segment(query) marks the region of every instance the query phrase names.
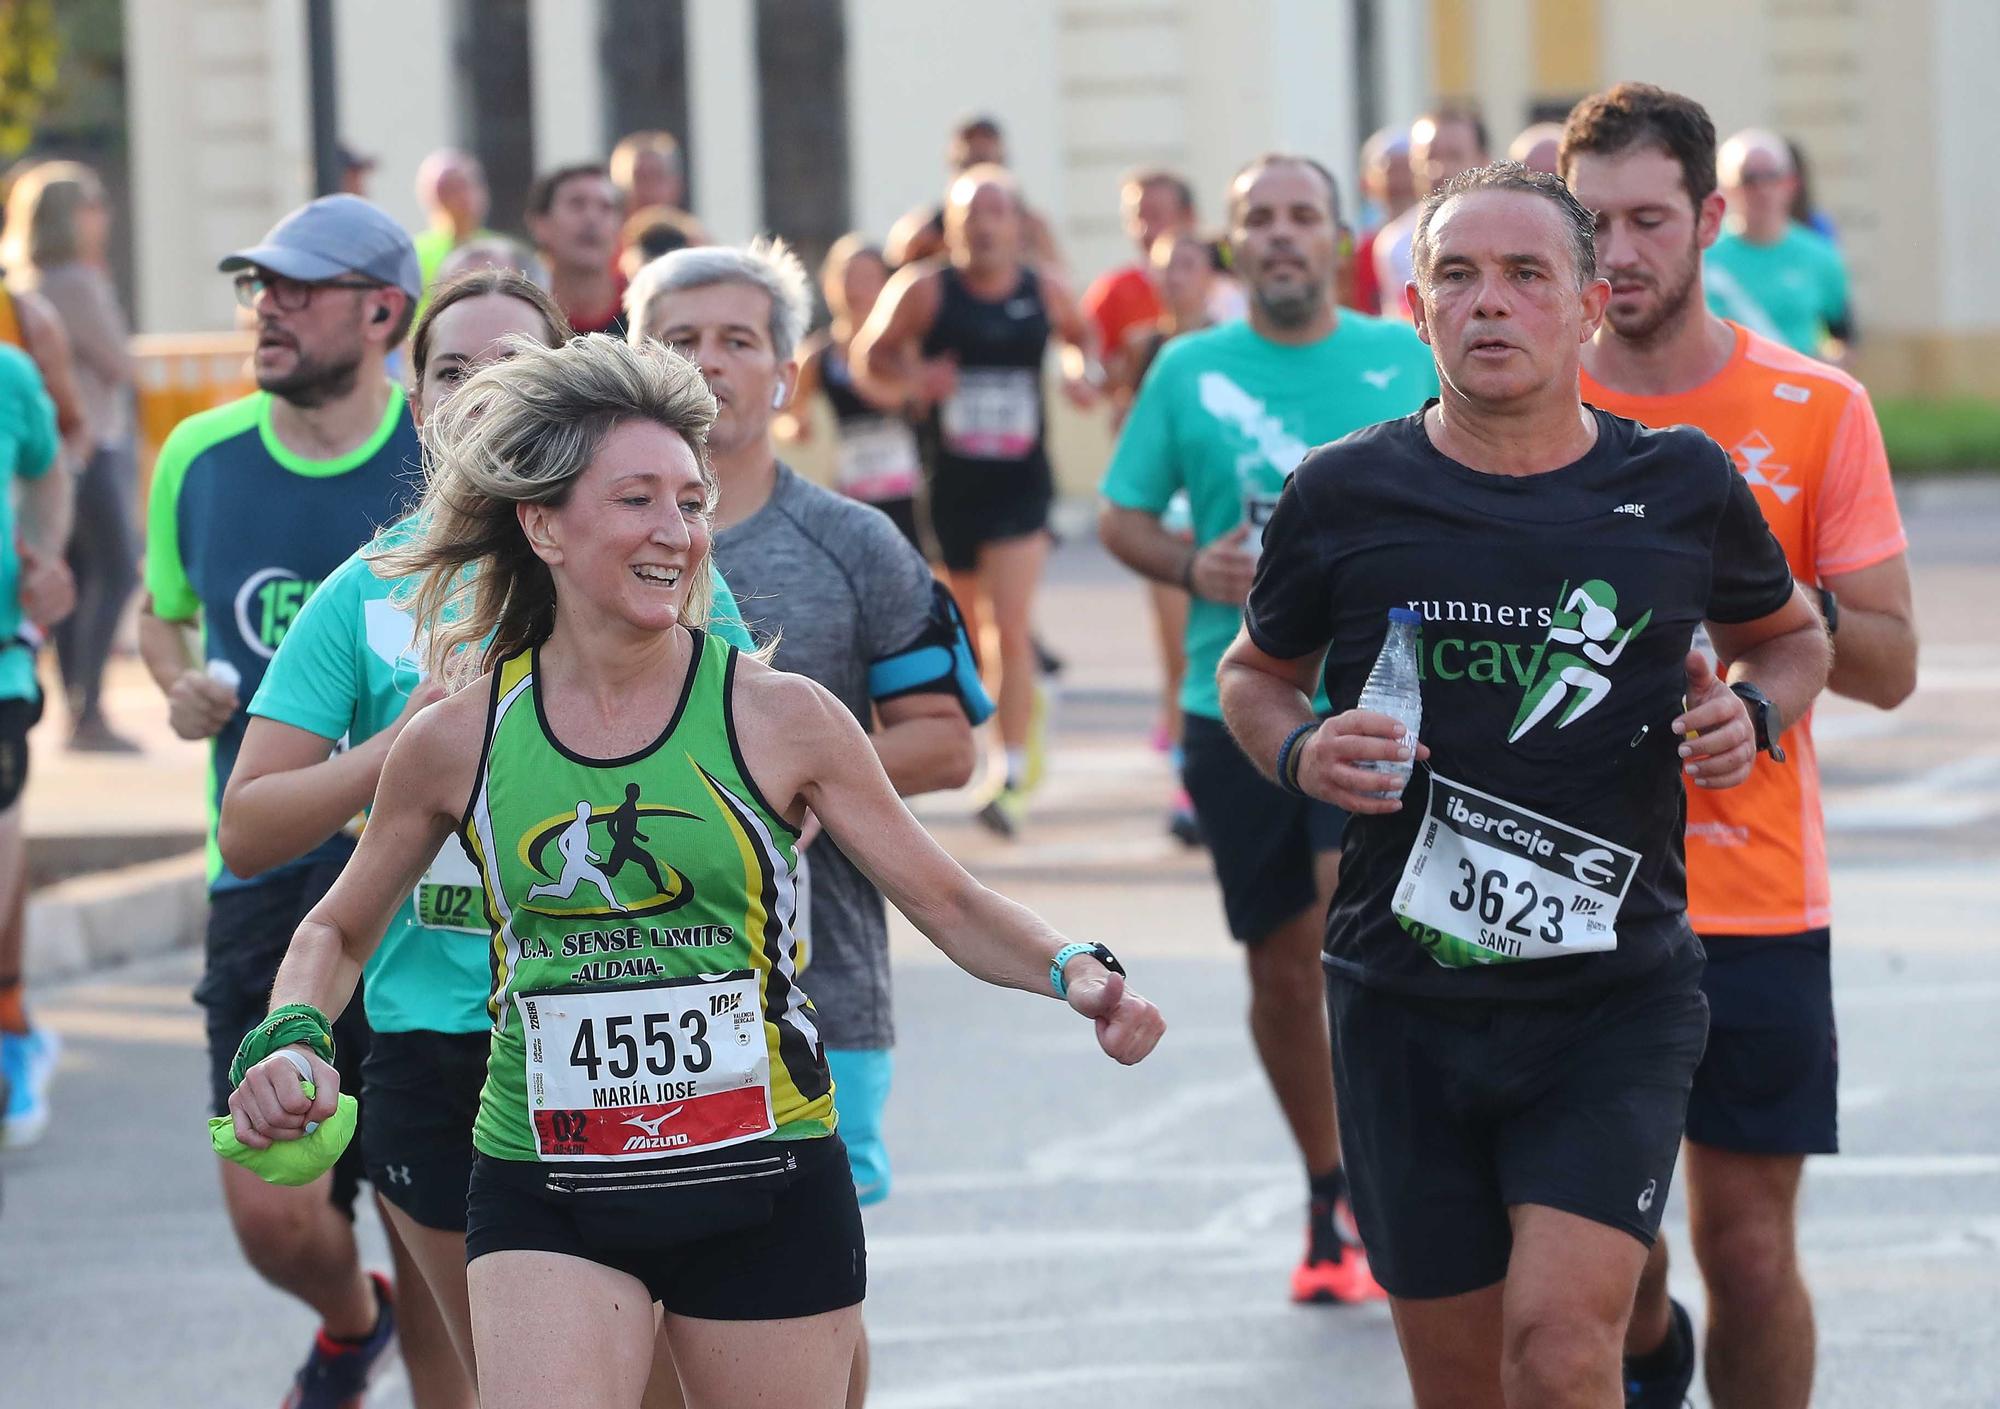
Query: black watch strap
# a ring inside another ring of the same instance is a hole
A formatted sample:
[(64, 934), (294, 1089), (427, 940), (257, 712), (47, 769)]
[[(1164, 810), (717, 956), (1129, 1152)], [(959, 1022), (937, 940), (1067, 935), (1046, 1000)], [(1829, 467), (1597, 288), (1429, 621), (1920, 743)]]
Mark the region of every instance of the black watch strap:
[(1818, 586), (1817, 593), (1820, 612), (1828, 637), (1833, 637), (1837, 634), (1839, 622), (1839, 605), (1837, 596), (1830, 587)]
[(1730, 690), (1745, 702), (1754, 728), (1755, 746), (1758, 751), (1768, 753), (1775, 762), (1785, 762), (1786, 757), (1777, 737), (1779, 732), (1776, 707), (1758, 687), (1747, 682), (1737, 682), (1730, 685)]

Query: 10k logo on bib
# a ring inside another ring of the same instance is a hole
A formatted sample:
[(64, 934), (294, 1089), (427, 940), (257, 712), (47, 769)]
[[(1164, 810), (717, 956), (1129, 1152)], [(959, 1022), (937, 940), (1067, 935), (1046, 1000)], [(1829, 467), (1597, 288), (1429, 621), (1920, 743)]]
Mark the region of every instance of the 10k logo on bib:
[(1616, 949), (1616, 919), (1639, 862), (1638, 853), (1432, 772), (1425, 816), (1391, 904), (1397, 919), (1442, 966), (1453, 968), (1525, 961)]

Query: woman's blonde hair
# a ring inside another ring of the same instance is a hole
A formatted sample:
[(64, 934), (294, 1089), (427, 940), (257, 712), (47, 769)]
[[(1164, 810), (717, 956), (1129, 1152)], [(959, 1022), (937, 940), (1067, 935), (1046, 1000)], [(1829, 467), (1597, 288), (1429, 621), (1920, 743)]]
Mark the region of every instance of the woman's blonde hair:
[(103, 202), (103, 182), (89, 166), (71, 161), (46, 161), (33, 166), (14, 182), (6, 202), (4, 235), (0, 235), (0, 264), (12, 271), (47, 268), (73, 261), (79, 257), (75, 215), (81, 206)]
[[(537, 503), (560, 507), (610, 431), (621, 423), (649, 420), (681, 435), (696, 457), (710, 512), (718, 489), (705, 447), (717, 405), (695, 366), (660, 343), (634, 346), (594, 333), (550, 349), (516, 334), (511, 357), (480, 369), (438, 410), (425, 428), (429, 478), (409, 534), (368, 553), (380, 578), (407, 579), (394, 594), (427, 636), (426, 669), (433, 678), (456, 684), (549, 637), (555, 622), (556, 585), (548, 567), (532, 550), (517, 517), (517, 504)], [(708, 621), (713, 595), (709, 557), (693, 564), (683, 623), (697, 627)]]

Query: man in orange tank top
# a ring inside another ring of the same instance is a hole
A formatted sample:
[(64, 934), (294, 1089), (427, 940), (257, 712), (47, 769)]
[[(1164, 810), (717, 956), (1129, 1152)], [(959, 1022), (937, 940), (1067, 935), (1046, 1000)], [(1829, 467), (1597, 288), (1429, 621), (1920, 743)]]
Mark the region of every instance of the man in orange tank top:
[[(1836, 654), (1829, 688), (1888, 710), (1906, 698), (1916, 683), (1916, 642), (1903, 534), (1879, 428), (1866, 391), (1848, 375), (1707, 313), (1701, 289), (1702, 253), (1717, 237), (1724, 205), (1716, 191), (1714, 126), (1698, 103), (1648, 85), (1627, 83), (1582, 101), (1566, 121), (1559, 170), (1583, 204), (1596, 212), (1600, 267), (1613, 286), (1606, 320), (1581, 359), (1583, 400), (1650, 425), (1694, 424), (1731, 452), (1803, 586), (1815, 586)], [(1760, 757), (1749, 781), (1726, 793), (1689, 789), (1686, 841), (1690, 919), (1710, 955), (1703, 986), (1711, 1007), (1710, 1041), (1689, 1102), (1686, 1174), (1693, 1246), (1708, 1291), (1707, 1382), (1715, 1409), (1804, 1409), (1811, 1395), (1815, 1337), (1811, 1302), (1797, 1265), (1794, 1217), (1805, 1157), (1837, 1150), (1837, 1054), (1829, 965), (1830, 896), (1817, 764), (1809, 717), (1784, 722), (1785, 765)], [(1688, 1313), (1667, 1297), (1665, 1241), (1654, 1246), (1627, 1335), (1627, 1405), (1680, 1405), (1695, 1365)]]

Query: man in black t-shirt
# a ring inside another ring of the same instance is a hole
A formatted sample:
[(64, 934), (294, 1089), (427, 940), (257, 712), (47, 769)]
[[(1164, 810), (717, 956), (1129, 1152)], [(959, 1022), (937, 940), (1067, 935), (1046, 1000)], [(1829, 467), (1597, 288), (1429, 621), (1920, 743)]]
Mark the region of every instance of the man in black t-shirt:
[[(1688, 427), (1656, 432), (1580, 404), (1577, 351), (1601, 320), (1610, 289), (1595, 273), (1591, 218), (1557, 179), (1502, 162), (1459, 176), (1426, 200), (1414, 242), (1419, 331), (1435, 354), (1443, 395), (1417, 415), (1357, 432), (1306, 457), (1271, 518), (1244, 628), (1220, 672), (1225, 719), (1250, 756), (1281, 782), (1353, 813), (1325, 947), (1343, 1142), (1361, 1233), (1393, 1306), (1418, 1405), (1607, 1406), (1620, 1402), (1620, 1346), (1638, 1275), (1661, 1218), (1708, 1017), (1698, 984), (1703, 954), (1685, 919), (1681, 771), (1703, 787), (1733, 787), (1825, 683), (1828, 646), (1748, 488), (1719, 446)], [(1354, 708), (1394, 607), (1420, 612), (1421, 744), (1387, 716)], [(1731, 668), (1725, 683), (1688, 647), (1703, 620)], [(1388, 797), (1369, 760), (1411, 763), (1415, 785)], [(1308, 699), (1321, 670), (1335, 717), (1316, 722)]]

